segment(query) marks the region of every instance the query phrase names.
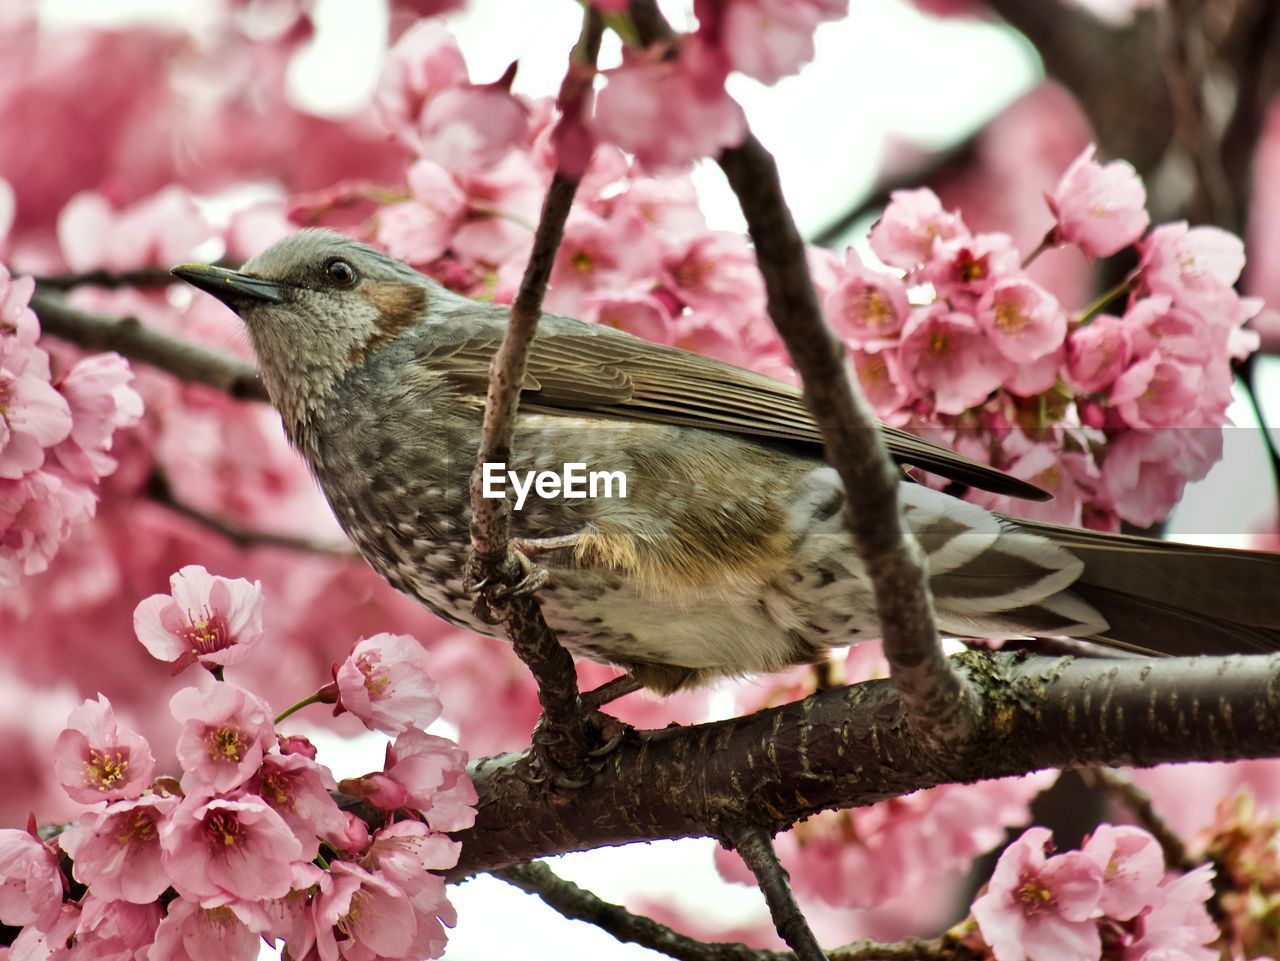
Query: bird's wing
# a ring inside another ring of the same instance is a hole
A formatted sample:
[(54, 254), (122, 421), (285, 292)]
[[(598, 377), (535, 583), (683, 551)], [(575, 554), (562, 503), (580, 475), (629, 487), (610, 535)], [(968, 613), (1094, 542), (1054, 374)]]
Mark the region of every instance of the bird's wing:
[[(820, 456), (821, 436), (805, 407), (799, 390), (785, 383), (690, 351), (655, 344), (613, 329), (550, 315), (544, 317), (530, 352), (521, 403), (523, 409), (586, 412), (774, 439), (811, 447)], [(896, 461), (991, 492), (1044, 501), (1049, 495), (1031, 484), (884, 424), (880, 431)], [(500, 325), (488, 324), (464, 340), (431, 339), (419, 345), (419, 359), (435, 371), (445, 373), (462, 391), (484, 394), (488, 382), (489, 366), (502, 334)]]

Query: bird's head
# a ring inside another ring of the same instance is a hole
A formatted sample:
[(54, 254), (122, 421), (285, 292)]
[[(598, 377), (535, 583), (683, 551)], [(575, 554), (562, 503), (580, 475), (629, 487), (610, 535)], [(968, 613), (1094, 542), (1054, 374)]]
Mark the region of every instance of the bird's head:
[(172, 274), (221, 300), (241, 317), (248, 329), (267, 389), (289, 427), (295, 426), (349, 370), (363, 363), (370, 354), (424, 317), (431, 299), (448, 293), (407, 265), (379, 251), (329, 230), (304, 230), (277, 243), (236, 270), (200, 264), (188, 264), (173, 268)]

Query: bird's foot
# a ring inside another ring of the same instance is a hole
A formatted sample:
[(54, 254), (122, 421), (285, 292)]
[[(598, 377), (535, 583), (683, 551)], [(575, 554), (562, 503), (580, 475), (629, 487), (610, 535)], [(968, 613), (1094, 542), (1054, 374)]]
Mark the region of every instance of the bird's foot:
[(604, 767), (606, 759), (623, 743), (633, 727), (597, 710), (590, 710), (583, 717), (583, 724), (572, 731), (550, 724), (544, 716), (535, 729), (530, 750), (522, 762), (521, 778), (532, 784), (549, 783), (557, 789), (577, 790), (589, 785)]
[[(465, 590), (477, 596), (472, 612), (485, 623), (499, 624), (506, 616), (506, 602), (514, 598), (532, 594), (550, 583), (551, 577), (548, 571), (532, 562), (527, 555), (513, 544), (507, 555), (507, 560), (496, 573), (479, 574), (474, 557), (469, 560), (463, 586)], [(513, 560), (516, 566), (514, 571), (510, 571), (510, 564)]]
[(545, 538), (512, 538), (511, 543), (512, 548), (528, 557), (532, 557), (552, 552), (576, 547), (581, 541), (581, 534), (570, 534), (561, 536)]

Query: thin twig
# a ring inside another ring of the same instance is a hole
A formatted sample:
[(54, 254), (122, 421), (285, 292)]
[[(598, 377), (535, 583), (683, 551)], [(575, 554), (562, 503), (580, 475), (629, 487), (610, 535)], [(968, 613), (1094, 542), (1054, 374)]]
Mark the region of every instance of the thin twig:
[(187, 381), (208, 385), (237, 398), (267, 401), (269, 398), (254, 366), (158, 331), (143, 324), (134, 317), (111, 317), (80, 310), (68, 304), (61, 295), (37, 287), (30, 304), (40, 320), (42, 332), (95, 351), (115, 351), (130, 359), (158, 368)]
[[(753, 948), (739, 942), (703, 942), (680, 933), (667, 926), (607, 901), (556, 874), (543, 862), (526, 862), (492, 872), (494, 876), (540, 899), (565, 917), (594, 925), (624, 943), (633, 943), (681, 961), (797, 961), (794, 953)], [(912, 939), (896, 942), (861, 940), (833, 950), (825, 956), (832, 961), (963, 961), (975, 955), (960, 943), (944, 937), (935, 939)]]
[(794, 896), (787, 873), (777, 856), (770, 831), (763, 826), (743, 821), (727, 822), (722, 828), (723, 838), (739, 855), (753, 874), (764, 896), (777, 931), (796, 954), (799, 961), (825, 961), (826, 957)]
[(751, 136), (742, 146), (724, 151), (719, 160), (747, 220), (768, 295), (768, 310), (802, 379), (807, 407), (822, 432), (827, 461), (839, 472), (846, 493), (845, 522), (866, 565), (873, 587), (891, 676), (902, 691), (922, 735), (940, 747), (961, 742), (972, 729), (976, 702), (967, 681), (943, 652), (934, 622), (932, 603), (920, 550), (902, 524), (899, 502), (899, 476), (887, 454), (875, 418), (853, 380), (843, 347), (824, 320), (808, 270), (805, 249), (784, 201), (773, 157)]
[(240, 547), (265, 546), (283, 548), (296, 551), (348, 558), (357, 556), (349, 544), (331, 543), (309, 538), (297, 537), (248, 528), (228, 520), (210, 515), (178, 500), (175, 496), (167, 478), (157, 470), (151, 476), (146, 489), (149, 499), (168, 508), (179, 515), (194, 521), (224, 537)]
[(497, 877), (539, 898), (565, 917), (595, 925), (621, 942), (637, 944), (681, 961), (786, 961), (795, 957), (789, 953), (754, 949), (742, 943), (722, 942), (703, 942), (680, 933), (650, 918), (632, 913), (623, 907), (606, 901), (573, 883), (558, 876), (542, 862), (526, 862), (492, 872)]
[[(804, 400), (822, 435), (827, 462), (837, 470), (846, 492), (844, 520), (871, 578), (890, 676), (901, 691), (922, 739), (939, 750), (954, 748), (972, 732), (978, 705), (971, 684), (944, 653), (934, 622), (933, 607), (920, 549), (903, 526), (899, 503), (900, 475), (889, 458), (875, 417), (856, 384), (842, 344), (825, 321), (809, 271), (805, 245), (783, 196), (776, 163), (760, 142), (749, 134), (741, 146), (725, 150), (717, 160), (742, 208), (766, 288), (768, 313), (785, 344), (802, 381)], [(671, 33), (654, 0), (632, 0), (631, 13), (643, 43), (669, 42)]]
[[(560, 770), (572, 778), (582, 777), (589, 743), (588, 716), (579, 697), (572, 659), (545, 622), (535, 598), (528, 594), (501, 596), (528, 573), (510, 547), (509, 506), (506, 501), (483, 497), (483, 470), (485, 463), (505, 463), (510, 460), (519, 396), (524, 380), (528, 352), (534, 337), (555, 258), (580, 175), (557, 170), (546, 196), (526, 269), (502, 341), (491, 365), (480, 448), (471, 483), (471, 541), (474, 559), (470, 576), (483, 587), (477, 608), (490, 617), (501, 609), (506, 631), (517, 653), (536, 678), (543, 715), (534, 741)], [(587, 4), (581, 36), (561, 90), (562, 114), (569, 117), (591, 90), (591, 79), (583, 67), (594, 67), (603, 29), (598, 10)]]

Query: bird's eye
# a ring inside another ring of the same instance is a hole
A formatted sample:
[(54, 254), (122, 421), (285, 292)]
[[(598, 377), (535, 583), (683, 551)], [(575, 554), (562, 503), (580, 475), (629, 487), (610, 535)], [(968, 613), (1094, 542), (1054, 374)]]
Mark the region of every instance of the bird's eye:
[(336, 285), (340, 287), (349, 287), (355, 284), (357, 277), (356, 271), (349, 262), (340, 258), (333, 258), (325, 263), (325, 272), (328, 278)]

